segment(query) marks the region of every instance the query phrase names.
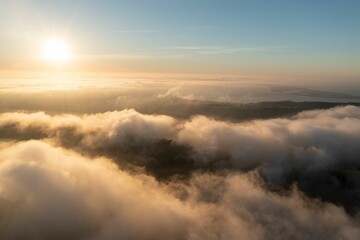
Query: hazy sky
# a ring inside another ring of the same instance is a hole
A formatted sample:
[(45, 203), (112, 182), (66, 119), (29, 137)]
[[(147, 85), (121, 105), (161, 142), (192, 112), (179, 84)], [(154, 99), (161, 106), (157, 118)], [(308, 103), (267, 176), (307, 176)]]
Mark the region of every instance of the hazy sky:
[(359, 65), (360, 61), (360, 0), (304, 0), (300, 1), (284, 0), (133, 0), (64, 0), (60, 1), (38, 0), (2, 0), (0, 6), (0, 68), (22, 70), (46, 69), (47, 64), (39, 60), (43, 43), (48, 38), (63, 37), (71, 49), (74, 58), (67, 68), (86, 70), (109, 70), (125, 72), (132, 72), (257, 74), (262, 75), (291, 74), (297, 76), (342, 77), (359, 79), (360, 75)]

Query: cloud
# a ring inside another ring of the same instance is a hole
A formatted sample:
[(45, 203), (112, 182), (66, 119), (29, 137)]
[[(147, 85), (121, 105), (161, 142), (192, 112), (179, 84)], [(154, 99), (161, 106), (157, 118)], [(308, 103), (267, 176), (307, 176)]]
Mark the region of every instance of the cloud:
[(358, 143), (360, 139), (360, 108), (351, 106), (323, 110), (319, 110), (303, 112), (291, 118), (283, 118), (264, 120), (257, 120), (240, 123), (232, 123), (214, 120), (201, 116), (195, 117), (189, 120), (182, 121), (163, 115), (145, 115), (132, 110), (118, 111), (79, 116), (73, 115), (59, 115), (51, 116), (42, 112), (34, 113), (5, 113), (0, 115), (0, 129), (3, 138), (13, 139), (32, 139), (51, 138), (56, 140), (65, 146), (85, 148), (87, 150), (132, 144), (142, 144), (146, 141), (170, 140), (178, 144), (190, 146), (196, 153), (197, 160), (199, 165), (209, 164), (220, 155), (228, 156), (227, 164), (233, 168), (246, 169), (255, 167), (263, 163), (283, 163), (297, 165), (303, 165), (302, 170), (322, 170), (338, 166), (336, 165), (358, 164), (356, 159), (359, 153)]
[(28, 141), (23, 143), (2, 145), (0, 151), (0, 234), (2, 239), (168, 239), (299, 239), (355, 239), (360, 233), (359, 223), (353, 218), (347, 215), (342, 209), (331, 204), (312, 201), (304, 196), (296, 189), (282, 195), (275, 194), (263, 189), (260, 180), (253, 174), (228, 173), (224, 175), (208, 174), (195, 174), (185, 182), (176, 180), (165, 183), (157, 182), (153, 177), (140, 173), (130, 174), (119, 168), (106, 158), (91, 159), (70, 151), (38, 141)]
[(75, 140), (67, 138), (67, 135), (77, 138), (81, 138), (78, 144), (86, 145), (89, 147), (93, 144), (104, 145), (108, 143), (121, 144), (128, 140), (127, 137), (133, 137), (134, 140), (141, 139), (154, 139), (169, 138), (172, 133), (175, 122), (173, 118), (161, 115), (154, 116), (150, 115), (143, 115), (133, 110), (125, 110), (120, 112), (108, 112), (100, 114), (85, 115), (81, 117), (69, 114), (53, 116), (48, 115), (42, 112), (28, 114), (26, 113), (9, 113), (1, 114), (0, 121), (0, 127), (3, 132), (3, 136), (9, 134), (9, 138), (13, 138), (12, 134), (18, 135), (36, 133), (41, 136), (51, 137), (62, 141)]
[(5, 113), (0, 116), (0, 132), (2, 137), (11, 140), (47, 139), (61, 146), (92, 156), (106, 156), (115, 160), (121, 167), (129, 163), (144, 167), (158, 178), (166, 178), (178, 174), (188, 176), (199, 170), (245, 172), (256, 170), (270, 189), (281, 187), (289, 188), (296, 183), (300, 189), (313, 197), (341, 205), (350, 213), (358, 213), (360, 198), (358, 191), (360, 187), (360, 163), (358, 159), (360, 152), (360, 107), (346, 106), (326, 110), (307, 111), (289, 118), (282, 118), (235, 123), (219, 121), (200, 116), (187, 120), (179, 120), (163, 115), (145, 115), (132, 110), (80, 116), (70, 115), (61, 115), (51, 116), (44, 113)]
[(191, 145), (202, 158), (203, 164), (213, 160), (211, 156), (222, 153), (229, 157), (230, 166), (242, 169), (253, 168), (263, 163), (285, 163), (290, 166), (303, 165), (302, 170), (314, 171), (327, 169), (341, 165), (353, 164), (360, 165), (356, 158), (360, 153), (359, 143), (360, 139), (360, 109), (352, 106), (323, 110), (310, 111), (301, 113), (289, 119), (282, 118), (266, 120), (258, 120), (237, 124), (212, 120), (203, 116), (195, 117), (191, 121), (185, 122), (177, 137), (178, 142)]
[[(198, 88), (197, 90), (194, 86), (189, 87), (189, 86), (184, 87), (182, 86), (177, 86), (175, 87), (169, 88), (165, 93), (157, 94), (157, 97), (162, 100), (167, 100), (165, 99), (174, 100), (185, 100), (186, 102), (191, 101), (193, 101), (192, 105), (199, 104), (197, 105), (204, 104), (202, 105), (210, 104), (215, 102), (220, 103), (228, 103), (230, 104), (236, 102), (233, 97), (226, 93), (222, 93), (219, 89), (220, 88), (216, 87), (216, 93), (209, 91), (209, 93), (205, 94), (204, 95), (204, 90), (202, 85), (199, 90)], [(196, 103), (194, 102), (197, 101)]]
[(198, 96), (196, 97), (192, 94), (188, 94), (184, 93), (183, 88), (179, 86), (175, 87), (174, 87), (167, 90), (166, 93), (162, 94), (157, 94), (158, 98), (176, 98), (190, 101), (197, 100), (203, 101), (205, 98), (202, 96)]
[(186, 213), (179, 212), (181, 203), (160, 189), (158, 185), (151, 177), (141, 176), (135, 178), (120, 170), (106, 159), (87, 159), (75, 154), (40, 142), (31, 141), (1, 150), (0, 176), (1, 180), (1, 197), (3, 202), (10, 207), (1, 207), (2, 213), (2, 239), (79, 239), (85, 237), (92, 239), (141, 239), (148, 238), (165, 239), (174, 238), (182, 229), (185, 222)]
[(184, 51), (189, 52), (193, 54), (208, 55), (229, 54), (239, 53), (246, 52), (258, 52), (279, 51), (285, 51), (289, 49), (291, 47), (281, 47), (277, 46), (267, 47), (235, 47), (231, 48), (223, 46), (174, 46), (176, 47), (166, 48), (168, 49), (176, 51)]
[(288, 187), (295, 183), (309, 195), (344, 206), (349, 212), (358, 212), (360, 196), (357, 191), (360, 187), (360, 163), (358, 159), (360, 152), (360, 109), (352, 106), (334, 108), (329, 110), (320, 110), (304, 112), (288, 119), (280, 119), (260, 120), (237, 124), (216, 121), (203, 117), (197, 117), (186, 123), (177, 135), (177, 143), (190, 145), (194, 151), (196, 164), (210, 168), (225, 168), (246, 171), (257, 169), (265, 180), (270, 186), (277, 186)]
[(117, 54), (107, 54), (87, 55), (83, 55), (77, 56), (77, 58), (87, 60), (108, 61), (116, 61), (135, 60), (147, 60), (168, 59), (168, 60), (175, 59), (183, 59), (187, 57), (187, 55), (181, 54), (176, 54), (165, 52), (156, 52), (152, 53), (139, 53)]

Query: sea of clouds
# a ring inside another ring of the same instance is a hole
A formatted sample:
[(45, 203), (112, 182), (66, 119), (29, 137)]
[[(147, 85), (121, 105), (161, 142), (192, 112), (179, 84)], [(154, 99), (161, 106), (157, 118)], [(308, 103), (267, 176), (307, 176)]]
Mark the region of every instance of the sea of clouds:
[(202, 116), (181, 120), (163, 115), (145, 115), (131, 109), (126, 110), (84, 115), (10, 112), (0, 114), (0, 239), (355, 239), (360, 235), (359, 205), (360, 201), (360, 108), (353, 106), (344, 106), (325, 110), (317, 110), (302, 112), (291, 117), (249, 121), (237, 123), (216, 120)]

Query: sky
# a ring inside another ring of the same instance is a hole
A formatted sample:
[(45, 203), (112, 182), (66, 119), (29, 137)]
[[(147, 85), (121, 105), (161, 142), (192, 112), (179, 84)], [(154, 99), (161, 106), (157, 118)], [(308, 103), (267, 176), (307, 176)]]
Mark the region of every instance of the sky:
[(359, 79), (360, 47), (360, 17), (359, 12), (360, 2), (355, 0), (339, 1), (341, 0), (297, 1), (275, 0), (271, 1), (259, 0), (135, 0), (100, 1), (90, 0), (68, 0), (58, 1), (36, 0), (3, 0), (0, 6), (0, 69), (16, 71), (48, 70), (52, 68), (51, 64), (39, 59), (44, 42), (50, 38), (62, 38), (69, 46), (74, 57), (73, 61), (62, 68), (73, 71), (101, 71), (124, 72), (230, 74), (279, 76), (280, 75), (303, 76), (314, 76), (320, 78)]

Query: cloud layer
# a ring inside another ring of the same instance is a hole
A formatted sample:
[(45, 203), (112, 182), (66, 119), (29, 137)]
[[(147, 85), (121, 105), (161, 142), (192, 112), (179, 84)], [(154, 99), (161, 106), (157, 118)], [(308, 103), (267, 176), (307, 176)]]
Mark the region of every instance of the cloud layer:
[(229, 173), (224, 175), (197, 173), (185, 181), (174, 180), (166, 183), (160, 183), (152, 177), (142, 173), (130, 174), (120, 169), (109, 160), (104, 158), (89, 159), (71, 151), (38, 141), (29, 141), (21, 143), (2, 143), (0, 153), (0, 231), (2, 239), (158, 239), (355, 239), (360, 233), (359, 222), (334, 205), (308, 199), (295, 189), (286, 194), (280, 195), (265, 190), (256, 174)]
[(326, 110), (306, 111), (292, 117), (264, 120), (256, 120), (240, 123), (223, 122), (200, 116), (187, 120), (179, 120), (163, 115), (145, 115), (132, 110), (79, 116), (71, 115), (59, 115), (51, 116), (44, 113), (6, 113), (0, 115), (0, 132), (3, 139), (14, 140), (46, 139), (54, 144), (77, 151), (88, 156), (106, 156), (112, 158), (121, 166), (128, 164), (143, 166), (158, 178), (169, 177), (178, 174), (189, 176), (195, 171), (202, 170), (240, 172), (257, 171), (269, 189), (276, 190), (278, 187), (288, 189), (294, 184), (311, 196), (343, 206), (349, 212), (355, 215), (358, 211), (360, 200), (359, 190), (360, 186), (360, 162), (357, 158), (360, 154), (360, 108), (352, 106), (345, 106)]

